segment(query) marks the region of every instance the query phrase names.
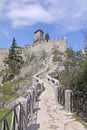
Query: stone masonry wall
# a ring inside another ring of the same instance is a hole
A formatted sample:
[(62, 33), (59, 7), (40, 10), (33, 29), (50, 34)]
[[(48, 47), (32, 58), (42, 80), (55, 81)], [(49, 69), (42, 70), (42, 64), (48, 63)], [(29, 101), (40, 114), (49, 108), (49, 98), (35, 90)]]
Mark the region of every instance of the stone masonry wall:
[(3, 61), (4, 61), (4, 58), (8, 55), (9, 51), (9, 49), (5, 48), (7, 49), (3, 48), (1, 49), (0, 50), (0, 70), (2, 70), (6, 67)]
[[(48, 42), (44, 40), (42, 41), (41, 42), (41, 43), (36, 44), (38, 45), (27, 45), (22, 48), (22, 55), (25, 62), (26, 60), (27, 55), (29, 55), (33, 53), (35, 56), (41, 56), (43, 52), (43, 50), (50, 55), (52, 54), (52, 49), (55, 47), (59, 49), (59, 51), (64, 52), (66, 51), (66, 45), (67, 47), (66, 43), (66, 41), (67, 43), (66, 38), (62, 38), (62, 39), (53, 40), (49, 40)], [(6, 56), (8, 55), (9, 51), (9, 49), (0, 49), (0, 70), (4, 69), (5, 67), (5, 65), (3, 61)]]
[(66, 38), (62, 38), (62, 39), (57, 40), (59, 39), (55, 40), (49, 40), (48, 42), (44, 40), (39, 43), (36, 45), (29, 46), (25, 46), (23, 49), (23, 54), (25, 52), (32, 53), (37, 56), (40, 56), (42, 54), (43, 50), (49, 54), (51, 55), (52, 53), (52, 49), (55, 47), (59, 49), (59, 51), (64, 52), (66, 51), (66, 46), (67, 48), (66, 42), (67, 44)]

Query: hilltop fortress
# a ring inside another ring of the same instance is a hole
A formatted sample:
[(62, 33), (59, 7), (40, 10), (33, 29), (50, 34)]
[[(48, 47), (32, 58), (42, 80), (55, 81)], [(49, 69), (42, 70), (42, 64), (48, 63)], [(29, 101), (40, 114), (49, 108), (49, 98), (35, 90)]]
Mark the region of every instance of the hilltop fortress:
[(64, 38), (53, 40), (49, 40), (48, 42), (43, 38), (43, 34), (44, 34), (42, 30), (38, 30), (34, 32), (34, 36), (33, 45), (30, 45), (28, 44), (23, 47), (22, 50), (23, 57), (27, 57), (25, 56), (29, 53), (36, 55), (34, 56), (38, 56), (38, 57), (43, 55), (43, 52), (47, 53), (48, 56), (52, 55), (52, 52), (55, 47), (57, 49), (61, 52), (65, 52), (66, 50), (67, 44), (67, 40), (68, 39)]
[[(22, 51), (22, 55), (25, 62), (27, 60), (27, 56), (30, 54), (32, 54), (36, 56), (37, 57), (38, 55), (38, 57), (42, 55), (43, 53), (43, 51), (47, 53), (49, 55), (53, 54), (52, 53), (53, 48), (55, 48), (59, 50), (61, 52), (65, 52), (66, 50), (67, 44), (66, 46), (67, 41), (66, 38), (63, 38), (55, 40), (50, 40), (47, 42), (43, 37), (44, 32), (43, 31), (39, 29), (40, 30), (35, 31), (34, 34), (33, 44), (31, 45), (28, 44), (26, 45), (22, 48), (21, 47)], [(9, 49), (0, 49), (0, 71), (2, 68), (3, 70), (5, 66), (3, 62), (4, 58), (8, 55), (9, 51)]]

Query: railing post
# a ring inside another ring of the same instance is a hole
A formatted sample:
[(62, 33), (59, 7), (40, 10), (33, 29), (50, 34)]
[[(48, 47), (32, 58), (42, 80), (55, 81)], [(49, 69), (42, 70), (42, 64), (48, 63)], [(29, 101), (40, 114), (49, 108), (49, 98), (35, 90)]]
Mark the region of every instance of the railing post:
[(72, 111), (72, 90), (65, 90), (65, 109), (66, 111), (71, 113)]
[(19, 105), (16, 110), (17, 110), (18, 121), (18, 125), (17, 123), (19, 130), (21, 129), (21, 105)]
[(33, 113), (33, 90), (28, 90), (28, 93), (30, 93), (30, 115), (34, 114)]
[(33, 75), (33, 86), (35, 83), (35, 79)]
[(41, 93), (43, 90), (43, 81), (41, 84)]
[(55, 86), (55, 99), (57, 103), (58, 101), (58, 96), (59, 86)]
[(34, 104), (36, 102), (37, 98), (37, 93), (36, 86), (32, 86), (34, 95)]
[(23, 112), (21, 104), (20, 107), (20, 129), (23, 130)]

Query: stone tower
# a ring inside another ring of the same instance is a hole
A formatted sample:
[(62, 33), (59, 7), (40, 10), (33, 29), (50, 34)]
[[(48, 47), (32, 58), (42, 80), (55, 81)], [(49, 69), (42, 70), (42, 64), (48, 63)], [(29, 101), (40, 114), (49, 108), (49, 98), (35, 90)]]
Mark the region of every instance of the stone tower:
[(38, 30), (34, 32), (34, 45), (40, 44), (43, 39), (43, 31), (39, 29)]

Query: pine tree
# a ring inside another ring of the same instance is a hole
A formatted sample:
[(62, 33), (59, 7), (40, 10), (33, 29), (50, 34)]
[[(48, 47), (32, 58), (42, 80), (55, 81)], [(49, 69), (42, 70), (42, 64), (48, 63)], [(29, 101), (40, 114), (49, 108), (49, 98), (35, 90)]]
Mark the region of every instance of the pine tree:
[(21, 54), (20, 47), (17, 46), (15, 38), (13, 38), (12, 44), (9, 50), (9, 52), (8, 56), (5, 60), (5, 63), (8, 64), (10, 70), (13, 75), (16, 75), (20, 73), (20, 70), (23, 64), (23, 60), (21, 56)]
[(50, 38), (48, 33), (46, 33), (45, 38), (46, 41), (48, 42)]

